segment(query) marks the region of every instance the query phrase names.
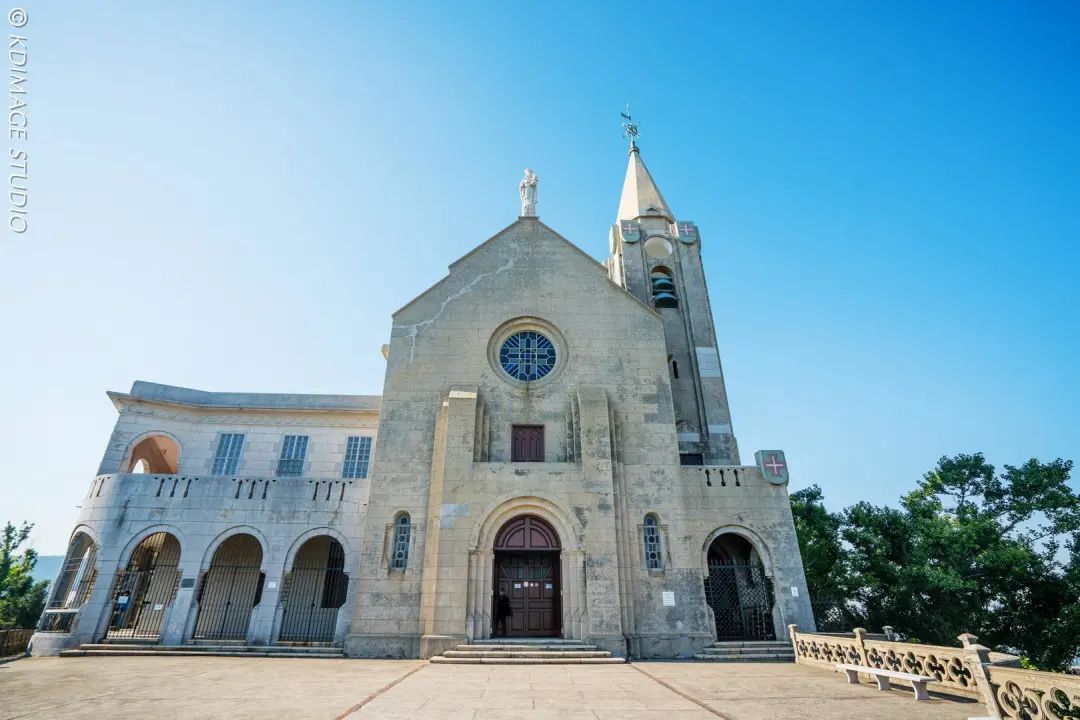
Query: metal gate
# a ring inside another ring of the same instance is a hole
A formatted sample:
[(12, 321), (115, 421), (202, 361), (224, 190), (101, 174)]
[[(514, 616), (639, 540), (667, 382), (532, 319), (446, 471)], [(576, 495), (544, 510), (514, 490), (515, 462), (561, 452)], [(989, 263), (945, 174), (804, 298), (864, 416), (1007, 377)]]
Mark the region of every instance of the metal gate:
[[(302, 550), (291, 572), (286, 575), (282, 593), (283, 616), (278, 641), (283, 642), (331, 643), (334, 639), (339, 608), (345, 603), (348, 585), (348, 576), (344, 571), (344, 550), (336, 540), (328, 539), (326, 555), (301, 558)], [(310, 542), (318, 542), (324, 538), (318, 538)]]
[(112, 595), (112, 608), (107, 634), (107, 638), (123, 638), (155, 640), (159, 637), (164, 617), (176, 594), (180, 576), (177, 565), (155, 565), (146, 569), (126, 569), (118, 575)]
[(774, 640), (775, 636), (772, 614), (773, 598), (771, 579), (765, 575), (763, 566), (756, 564), (730, 564), (714, 563), (710, 557), (708, 577), (704, 580), (706, 599), (714, 614), (718, 640)]
[(253, 608), (260, 603), (265, 576), (257, 566), (245, 565), (212, 565), (203, 576), (197, 595), (198, 611), (193, 639), (242, 640), (246, 638)]

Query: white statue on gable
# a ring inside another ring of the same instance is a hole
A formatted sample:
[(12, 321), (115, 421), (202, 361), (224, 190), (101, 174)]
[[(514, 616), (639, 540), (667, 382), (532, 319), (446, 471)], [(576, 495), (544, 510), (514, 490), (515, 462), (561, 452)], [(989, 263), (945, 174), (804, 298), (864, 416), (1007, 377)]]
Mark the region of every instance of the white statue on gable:
[(524, 176), (519, 185), (519, 190), (521, 202), (521, 216), (537, 216), (536, 208), (537, 200), (537, 192), (538, 178), (531, 169), (526, 168)]

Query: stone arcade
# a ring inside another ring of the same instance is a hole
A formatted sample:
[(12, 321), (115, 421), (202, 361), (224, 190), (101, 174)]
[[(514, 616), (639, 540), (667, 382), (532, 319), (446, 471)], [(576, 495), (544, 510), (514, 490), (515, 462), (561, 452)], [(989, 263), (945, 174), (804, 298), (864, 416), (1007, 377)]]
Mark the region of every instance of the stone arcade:
[(86, 643), (123, 640), (165, 645), (199, 642), (336, 646), (359, 657), (430, 657), (458, 645), (492, 637), (495, 597), (505, 591), (513, 609), (508, 635), (575, 639), (629, 657), (690, 657), (717, 639), (782, 639), (788, 623), (812, 630), (813, 620), (788, 501), (786, 459), (780, 450), (759, 451), (754, 465), (740, 465), (701, 257), (702, 239), (696, 226), (673, 215), (633, 144), (606, 263), (599, 264), (536, 217), (536, 175), (522, 181), (523, 216), (450, 266), (448, 275), (394, 314), (382, 396), (213, 393), (136, 381), (129, 393), (108, 393), (120, 414), (97, 475), (90, 483), (65, 561), (32, 644), (35, 654), (51, 654)]

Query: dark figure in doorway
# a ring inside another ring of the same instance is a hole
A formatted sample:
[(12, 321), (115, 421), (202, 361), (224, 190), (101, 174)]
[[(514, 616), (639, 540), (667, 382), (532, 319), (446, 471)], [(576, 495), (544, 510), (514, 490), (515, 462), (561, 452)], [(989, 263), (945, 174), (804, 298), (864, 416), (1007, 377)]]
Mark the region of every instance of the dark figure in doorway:
[(496, 605), (496, 635), (506, 637), (509, 619), (513, 614), (509, 598), (504, 592), (500, 591)]

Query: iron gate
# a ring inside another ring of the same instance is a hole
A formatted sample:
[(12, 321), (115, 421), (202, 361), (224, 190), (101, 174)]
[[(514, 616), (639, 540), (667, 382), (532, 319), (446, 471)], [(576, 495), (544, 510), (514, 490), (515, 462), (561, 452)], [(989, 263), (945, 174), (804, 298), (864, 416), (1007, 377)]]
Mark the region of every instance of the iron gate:
[(771, 579), (766, 576), (762, 565), (752, 564), (724, 564), (709, 562), (709, 576), (704, 580), (706, 599), (714, 614), (718, 640), (774, 640), (775, 636), (772, 614), (773, 598)]
[(345, 602), (349, 576), (340, 568), (328, 567), (302, 567), (293, 569), (286, 577), (282, 597), (283, 613), (279, 641), (292, 642), (328, 643), (333, 641), (339, 609)]
[(112, 608), (107, 637), (157, 640), (160, 635), (161, 626), (168, 608), (174, 599), (179, 582), (180, 574), (176, 565), (156, 565), (147, 569), (126, 569), (118, 575), (112, 595)]
[(203, 576), (197, 595), (198, 611), (193, 639), (242, 640), (246, 638), (253, 608), (260, 603), (265, 576), (258, 566), (249, 565), (212, 565)]

